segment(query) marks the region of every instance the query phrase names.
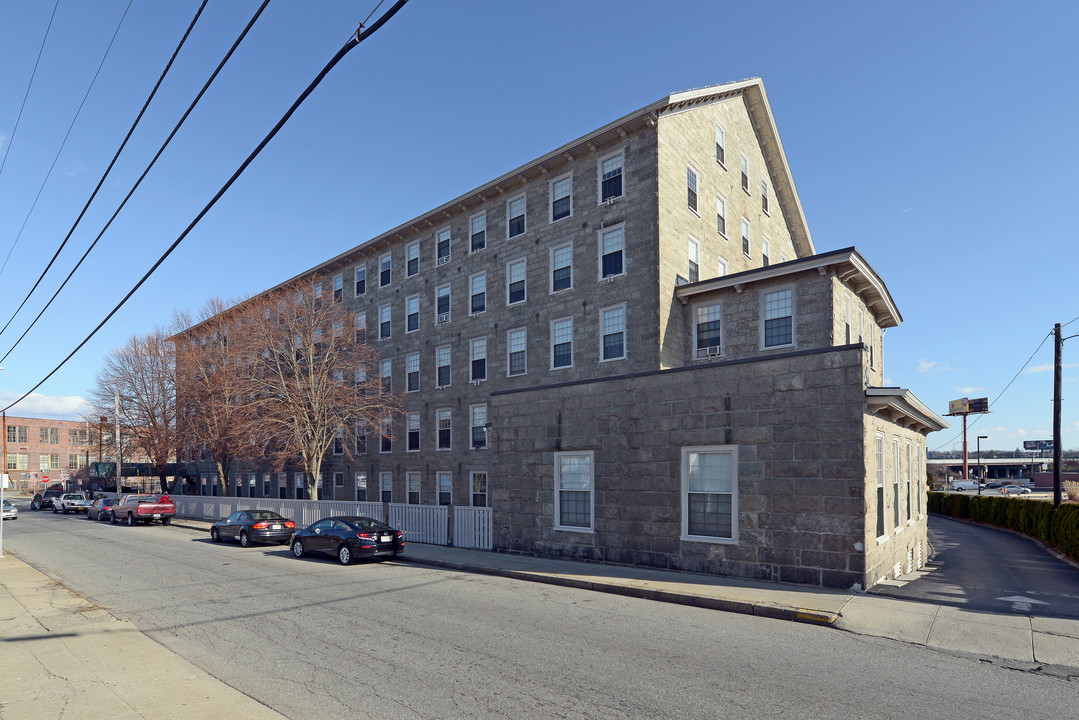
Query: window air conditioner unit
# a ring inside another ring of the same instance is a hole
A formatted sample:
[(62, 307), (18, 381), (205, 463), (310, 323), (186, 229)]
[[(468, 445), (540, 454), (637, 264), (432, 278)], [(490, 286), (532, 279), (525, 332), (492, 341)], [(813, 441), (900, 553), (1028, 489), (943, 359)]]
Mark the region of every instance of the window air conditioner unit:
[(436, 324), (441, 325), (449, 323), (450, 319), (450, 313), (442, 313), (438, 315)]
[(480, 379), (472, 379), (474, 380), (470, 380), (470, 384), (473, 385), (478, 385), (483, 381)]
[(716, 357), (720, 356), (720, 346), (709, 346), (707, 349), (707, 354), (709, 358)]
[(607, 198), (604, 202), (605, 205), (612, 205), (618, 198), (618, 196), (612, 196)]
[(450, 259), (450, 256), (446, 255), (448, 256), (443, 256), (438, 258), (437, 261), (437, 265), (442, 265), (448, 263)]

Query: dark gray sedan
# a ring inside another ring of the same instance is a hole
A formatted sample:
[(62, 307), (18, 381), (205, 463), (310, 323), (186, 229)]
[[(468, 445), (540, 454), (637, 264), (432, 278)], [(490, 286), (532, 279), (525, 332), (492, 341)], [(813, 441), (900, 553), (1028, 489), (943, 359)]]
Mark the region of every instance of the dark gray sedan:
[(88, 520), (111, 520), (112, 516), (112, 507), (119, 502), (119, 499), (114, 497), (108, 498), (103, 497), (95, 500), (87, 510), (86, 516)]
[(295, 529), (295, 523), (272, 511), (256, 510), (240, 510), (213, 524), (210, 530), (211, 540), (216, 543), (224, 539), (237, 539), (242, 547), (248, 547), (255, 543), (270, 543), (283, 544), (289, 542)]

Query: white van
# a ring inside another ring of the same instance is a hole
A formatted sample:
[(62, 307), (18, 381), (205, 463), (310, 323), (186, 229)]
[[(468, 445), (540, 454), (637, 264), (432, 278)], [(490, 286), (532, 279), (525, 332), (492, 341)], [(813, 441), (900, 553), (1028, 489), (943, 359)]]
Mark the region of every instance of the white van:
[(974, 490), (978, 489), (978, 482), (973, 480), (957, 480), (952, 482), (952, 490)]

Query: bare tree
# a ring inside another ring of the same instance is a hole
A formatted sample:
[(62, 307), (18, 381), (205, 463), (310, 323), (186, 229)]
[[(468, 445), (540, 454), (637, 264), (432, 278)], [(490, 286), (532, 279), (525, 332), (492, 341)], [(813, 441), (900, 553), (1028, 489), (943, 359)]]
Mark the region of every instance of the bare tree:
[(125, 345), (114, 349), (106, 356), (102, 368), (97, 374), (94, 388), (91, 393), (92, 400), (100, 414), (111, 417), (115, 423), (114, 395), (119, 394), (121, 435), (130, 447), (140, 449), (150, 460), (155, 474), (159, 478), (162, 492), (168, 492), (167, 477), (167, 465), (174, 456), (177, 445), (175, 390), (175, 359), (172, 345), (162, 329), (156, 329), (148, 334), (132, 336)]
[(196, 323), (187, 313), (177, 313), (174, 321), (175, 327), (178, 424), (183, 435), (186, 451), (197, 453), (208, 450), (212, 456), (224, 496), (231, 495), (230, 473), (233, 463), (244, 456), (250, 440), (251, 405), (248, 399), (251, 387), (249, 358), (242, 351), (243, 343), (237, 330), (238, 310), (219, 298), (212, 298), (207, 302)]
[(332, 449), (351, 457), (355, 449), (352, 441), (359, 426), (373, 428), (389, 439), (393, 421), (400, 415), (401, 397), (379, 374), (379, 354), (353, 326), (353, 319), (340, 298), (328, 292), (323, 298), (323, 280), (316, 278), (295, 283), (254, 299), (242, 314), (244, 344), (251, 361), (251, 408), (258, 419), (259, 441), (278, 467), (296, 460), (305, 467), (308, 497), (316, 497), (323, 459)]

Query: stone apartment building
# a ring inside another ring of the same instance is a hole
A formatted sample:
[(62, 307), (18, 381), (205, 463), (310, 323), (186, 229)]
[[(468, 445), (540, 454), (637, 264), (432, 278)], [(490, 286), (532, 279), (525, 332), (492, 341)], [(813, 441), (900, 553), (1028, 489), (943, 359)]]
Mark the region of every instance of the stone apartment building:
[[(348, 430), (359, 454), (326, 458), (324, 497), (426, 504), (483, 505), (492, 507), (494, 549), (840, 587), (866, 586), (921, 566), (926, 554), (925, 435), (948, 425), (907, 390), (883, 387), (882, 332), (902, 320), (884, 282), (854, 248), (816, 253), (761, 80), (751, 79), (664, 97), (295, 277), (319, 276), (354, 315), (356, 330), (380, 350), (382, 374), (407, 391), (405, 412), (392, 443), (379, 441), (377, 429)], [(254, 473), (251, 467), (236, 474), (241, 494), (293, 496), (292, 473)]]

